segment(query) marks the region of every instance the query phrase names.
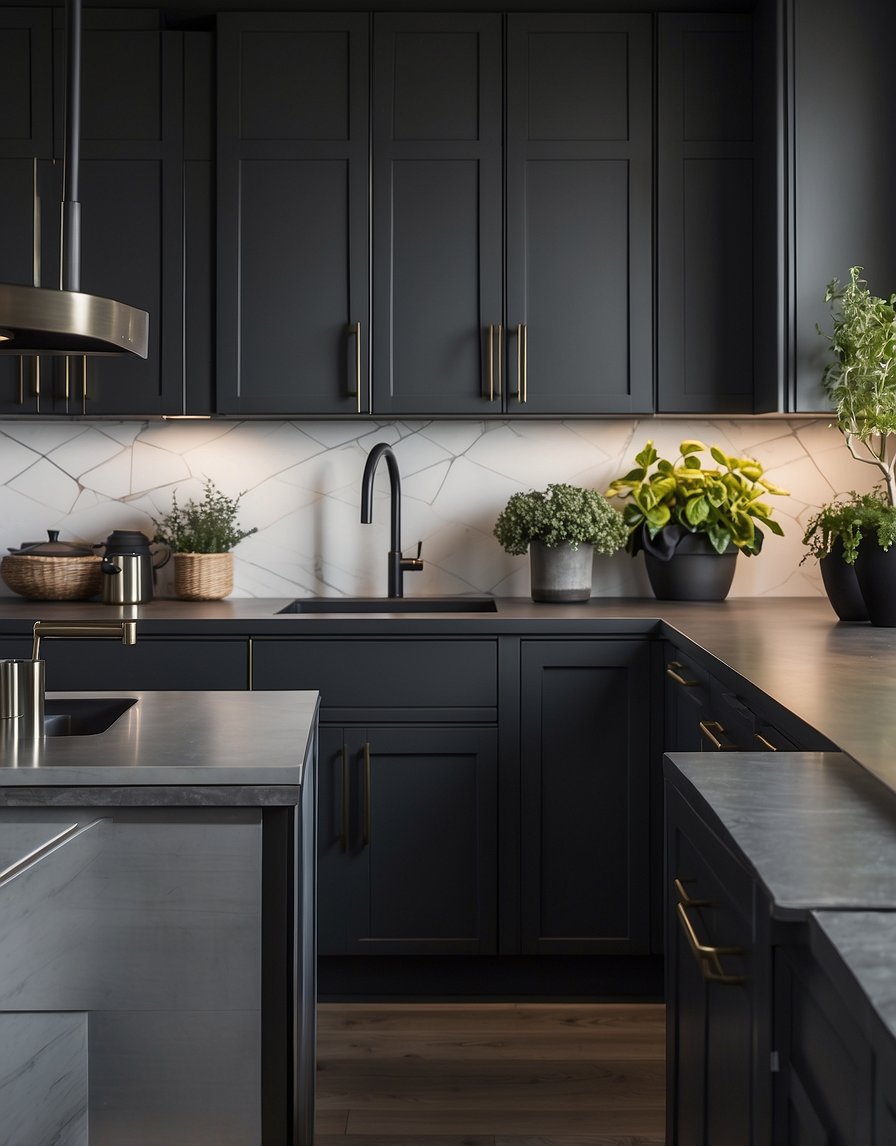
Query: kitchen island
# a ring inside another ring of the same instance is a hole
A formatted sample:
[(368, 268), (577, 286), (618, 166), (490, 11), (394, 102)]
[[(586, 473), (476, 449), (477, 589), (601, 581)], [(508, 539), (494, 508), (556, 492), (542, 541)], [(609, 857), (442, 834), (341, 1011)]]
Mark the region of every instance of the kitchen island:
[(0, 878), (0, 1073), (1, 1143), (40, 1146), (49, 1141), (96, 1146), (308, 1144), (312, 1142), (315, 1002), (314, 925), (317, 699), (314, 692), (130, 692), (47, 694), (56, 709), (125, 698), (136, 700), (102, 733), (12, 741), (0, 745), (0, 819), (4, 870)]

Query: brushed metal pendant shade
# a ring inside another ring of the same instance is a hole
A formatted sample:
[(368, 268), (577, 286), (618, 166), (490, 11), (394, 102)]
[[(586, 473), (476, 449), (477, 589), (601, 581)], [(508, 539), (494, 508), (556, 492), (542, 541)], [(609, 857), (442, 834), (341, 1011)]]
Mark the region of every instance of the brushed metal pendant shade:
[(81, 0), (66, 0), (66, 88), (60, 289), (18, 284), (0, 283), (0, 354), (107, 355), (130, 353), (145, 359), (148, 354), (148, 313), (119, 301), (80, 292), (80, 204), (78, 200), (80, 127)]

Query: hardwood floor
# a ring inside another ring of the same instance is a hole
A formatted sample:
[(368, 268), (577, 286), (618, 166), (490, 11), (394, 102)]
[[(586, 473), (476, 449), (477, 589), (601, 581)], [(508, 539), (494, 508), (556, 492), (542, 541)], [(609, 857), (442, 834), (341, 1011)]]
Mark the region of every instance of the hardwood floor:
[(316, 1146), (664, 1146), (664, 1006), (651, 1004), (499, 1004), (320, 1004), (318, 1012), (318, 1057)]

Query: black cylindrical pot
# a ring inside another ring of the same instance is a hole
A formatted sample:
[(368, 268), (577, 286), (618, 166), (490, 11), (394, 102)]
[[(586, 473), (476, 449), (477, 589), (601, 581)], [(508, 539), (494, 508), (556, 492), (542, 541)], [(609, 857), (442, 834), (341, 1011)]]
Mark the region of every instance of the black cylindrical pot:
[(704, 601), (721, 601), (727, 597), (734, 576), (738, 551), (734, 546), (722, 554), (718, 553), (704, 534), (687, 534), (680, 539), (672, 556), (665, 560), (656, 556), (645, 547), (645, 561), (649, 580), (655, 596), (663, 600)]
[(831, 605), (840, 620), (847, 622), (868, 622), (869, 616), (859, 583), (855, 566), (847, 564), (843, 557), (842, 540), (838, 537), (833, 542), (830, 554), (820, 560), (819, 565), (824, 586)]
[(864, 538), (860, 545), (855, 565), (856, 574), (871, 624), (880, 627), (896, 627), (896, 545), (884, 552), (873, 538)]

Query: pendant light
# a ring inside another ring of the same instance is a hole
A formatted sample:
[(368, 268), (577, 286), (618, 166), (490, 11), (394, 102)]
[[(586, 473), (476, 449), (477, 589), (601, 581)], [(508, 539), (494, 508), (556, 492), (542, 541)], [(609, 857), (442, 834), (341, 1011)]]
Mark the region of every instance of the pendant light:
[(80, 292), (80, 205), (79, 198), (81, 39), (81, 0), (67, 0), (65, 16), (66, 62), (66, 83), (60, 289), (0, 283), (0, 354), (33, 355), (37, 354), (86, 355), (131, 353), (145, 359), (148, 353), (148, 314), (123, 302)]

